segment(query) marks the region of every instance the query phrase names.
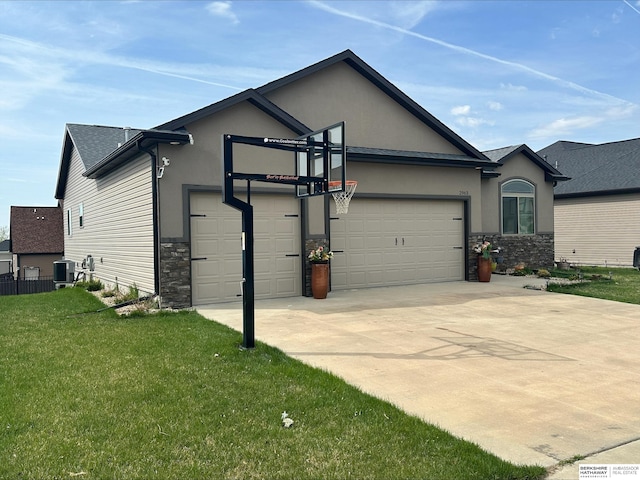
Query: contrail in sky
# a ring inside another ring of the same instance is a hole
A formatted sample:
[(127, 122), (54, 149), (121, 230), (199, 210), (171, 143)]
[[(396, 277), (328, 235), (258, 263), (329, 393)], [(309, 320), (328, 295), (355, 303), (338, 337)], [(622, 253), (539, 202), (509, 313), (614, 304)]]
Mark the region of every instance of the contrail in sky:
[(626, 4), (633, 10), (637, 13), (640, 14), (640, 10), (636, 8), (627, 0), (623, 0), (625, 4)]
[(444, 41), (376, 20), (356, 14), (337, 9), (319, 0), (308, 0), (309, 4), (327, 12), (337, 15), (391, 30), (427, 41), (460, 53), (470, 55), (526, 72), (583, 93), (600, 97), (619, 102), (631, 103), (626, 100), (620, 99), (611, 95), (590, 89), (577, 84), (534, 69), (522, 64), (498, 58), (460, 46), (448, 43)]

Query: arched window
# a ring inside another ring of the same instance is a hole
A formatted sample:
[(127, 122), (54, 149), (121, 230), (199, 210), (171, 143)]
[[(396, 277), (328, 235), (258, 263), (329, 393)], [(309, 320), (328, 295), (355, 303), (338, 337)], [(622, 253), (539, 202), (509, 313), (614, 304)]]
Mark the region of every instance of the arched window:
[(501, 188), (502, 206), (502, 234), (535, 234), (535, 186), (528, 182), (523, 180), (511, 180), (504, 183)]

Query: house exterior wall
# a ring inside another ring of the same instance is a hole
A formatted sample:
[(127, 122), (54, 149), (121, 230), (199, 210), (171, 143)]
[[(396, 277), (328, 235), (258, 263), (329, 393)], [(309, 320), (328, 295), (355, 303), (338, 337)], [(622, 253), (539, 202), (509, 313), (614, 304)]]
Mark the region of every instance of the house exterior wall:
[(345, 120), (348, 145), (414, 151), (424, 151), (459, 154), (460, 150), (454, 146), (439, 134), (417, 119), (407, 110), (344, 62), (339, 62), (321, 71), (266, 94), (268, 99), (313, 129), (319, 129)]
[(417, 198), (452, 199), (458, 198), (462, 200), (469, 199), (470, 205), (470, 216), (471, 230), (481, 228), (482, 222), (481, 193), (480, 175), (476, 169), (415, 166), (411, 165), (400, 165), (359, 162), (352, 162), (347, 164), (347, 178), (359, 181), (354, 197), (356, 202), (358, 196), (392, 196), (397, 195)]
[[(217, 114), (185, 126), (194, 138), (194, 144), (182, 146), (160, 145), (158, 158), (165, 156), (171, 159), (171, 165), (165, 169), (163, 177), (158, 183), (158, 191), (160, 202), (161, 237), (164, 241), (183, 240), (188, 237), (188, 224), (183, 215), (187, 205), (183, 196), (183, 186), (188, 185), (221, 188), (222, 164), (222, 134), (293, 138), (297, 135), (246, 101)], [(292, 152), (239, 145), (234, 148), (234, 168), (245, 173), (265, 173), (294, 174), (296, 169)], [(251, 188), (274, 189), (286, 189), (294, 195), (294, 187), (261, 183), (254, 183)]]
[(555, 199), (555, 230), (556, 234), (555, 255), (556, 260), (563, 258), (576, 265), (619, 266), (632, 266), (633, 254), (636, 247), (640, 246), (640, 193), (631, 194)]
[[(82, 176), (85, 168), (75, 147), (71, 156), (69, 172), (64, 201), (65, 257), (76, 262), (76, 271), (80, 270), (83, 262), (89, 254), (93, 257), (95, 269), (92, 273), (86, 268), (87, 275), (92, 274), (108, 285), (117, 284), (125, 289), (135, 284), (141, 293), (154, 293), (154, 254), (152, 206), (152, 179), (151, 166), (148, 155), (142, 155), (103, 177), (94, 180)], [(83, 228), (79, 224), (79, 204), (83, 205)], [(71, 209), (71, 236), (68, 229), (68, 213)]]
[(554, 229), (553, 183), (546, 181), (543, 170), (521, 153), (508, 160), (498, 170), (500, 177), (482, 180), (483, 187), (482, 194), (482, 232), (501, 233), (501, 213), (500, 186), (511, 179), (521, 179), (526, 180), (536, 186), (536, 210), (535, 229), (536, 233), (553, 233)]

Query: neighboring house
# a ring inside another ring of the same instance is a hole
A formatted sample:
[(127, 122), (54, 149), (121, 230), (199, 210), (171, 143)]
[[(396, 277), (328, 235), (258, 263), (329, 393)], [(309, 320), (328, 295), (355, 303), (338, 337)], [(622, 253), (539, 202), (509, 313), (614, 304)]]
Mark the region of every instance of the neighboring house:
[[(509, 245), (505, 258), (548, 267), (553, 258), (552, 184), (562, 175), (523, 146), (520, 152), (489, 159), (412, 100), (349, 50), (256, 89), (245, 91), (147, 131), (71, 124), (66, 127), (56, 194), (64, 209), (66, 258), (91, 267), (98, 279), (124, 287), (135, 283), (140, 291), (160, 294), (164, 305), (183, 306), (238, 300), (242, 281), (240, 212), (222, 203), (222, 134), (291, 139), (342, 121), (346, 122), (347, 179), (359, 181), (347, 215), (337, 215), (332, 200), (325, 196), (297, 200), (293, 186), (251, 183), (251, 202), (255, 211), (255, 298), (310, 295), (308, 252), (317, 245), (327, 245), (336, 253), (331, 263), (332, 290), (476, 279), (476, 259), (471, 247), (488, 235)], [(295, 174), (293, 154), (240, 145), (236, 168), (247, 173)], [(533, 210), (533, 223), (521, 217), (515, 228), (512, 210), (504, 224), (501, 205), (513, 206), (507, 198), (520, 197), (522, 192), (505, 189), (508, 181), (521, 180), (534, 187), (532, 201), (515, 199)], [(519, 259), (515, 257), (519, 241), (524, 245)]]
[(11, 206), (10, 213), (10, 229), (11, 249), (13, 257), (13, 267), (15, 271), (16, 277), (23, 279), (34, 279), (53, 276), (53, 262), (61, 259), (64, 253), (64, 241), (62, 211), (59, 207), (33, 207)]
[(0, 276), (9, 274), (13, 272), (13, 259), (12, 257), (10, 239), (5, 239), (7, 240), (0, 241)]
[(555, 187), (554, 210), (556, 239), (555, 260), (565, 259), (575, 265), (608, 265), (631, 266), (635, 249), (640, 243), (640, 138), (596, 145), (563, 141), (556, 142), (537, 153), (572, 179)]

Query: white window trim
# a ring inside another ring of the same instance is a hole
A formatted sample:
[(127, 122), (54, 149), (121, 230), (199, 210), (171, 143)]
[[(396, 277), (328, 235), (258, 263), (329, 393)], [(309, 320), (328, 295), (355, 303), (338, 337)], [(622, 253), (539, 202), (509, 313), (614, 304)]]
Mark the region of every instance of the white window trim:
[(83, 228), (84, 226), (84, 210), (83, 203), (80, 203), (78, 207), (78, 212), (79, 228)]
[[(522, 178), (514, 178), (504, 182), (500, 186), (500, 226), (502, 235), (515, 236), (526, 236), (535, 235), (537, 225), (536, 216), (537, 209), (536, 192), (536, 185), (529, 181)], [(504, 233), (504, 198), (517, 198), (517, 213), (518, 217), (517, 222), (517, 226), (518, 232), (514, 233)], [(520, 205), (519, 198), (533, 198), (533, 231), (530, 233), (522, 233), (521, 229), (520, 212), (519, 207)], [(533, 193), (504, 192), (504, 187), (513, 182), (521, 182), (529, 185), (533, 189)]]

